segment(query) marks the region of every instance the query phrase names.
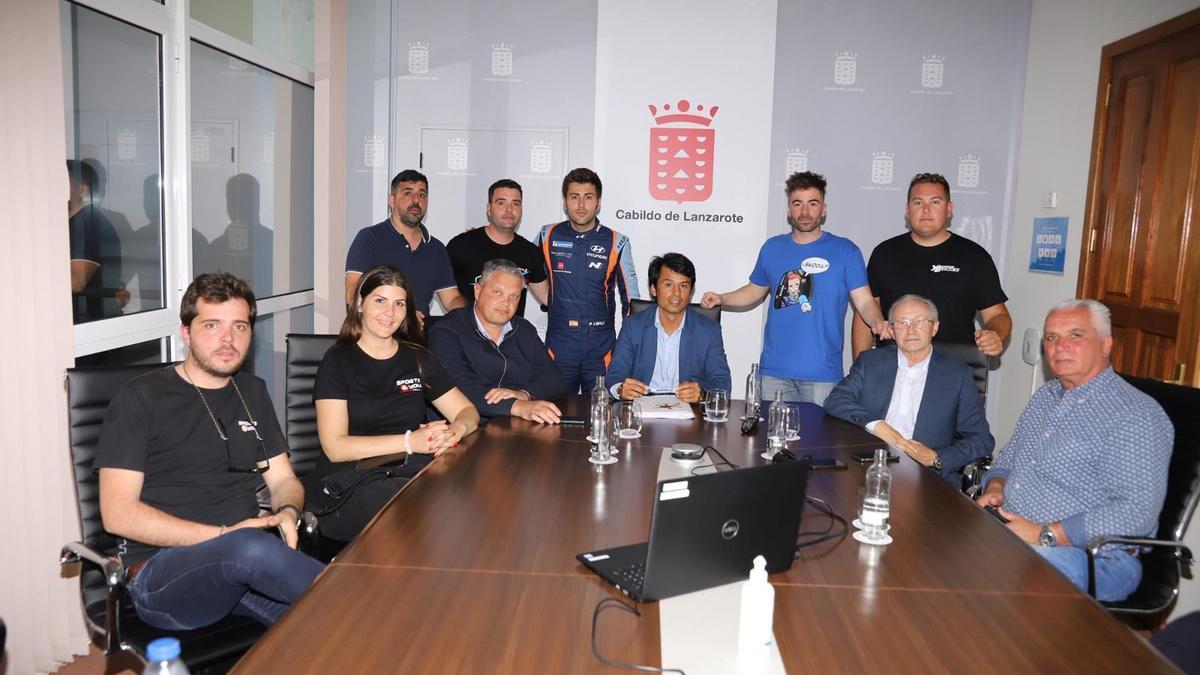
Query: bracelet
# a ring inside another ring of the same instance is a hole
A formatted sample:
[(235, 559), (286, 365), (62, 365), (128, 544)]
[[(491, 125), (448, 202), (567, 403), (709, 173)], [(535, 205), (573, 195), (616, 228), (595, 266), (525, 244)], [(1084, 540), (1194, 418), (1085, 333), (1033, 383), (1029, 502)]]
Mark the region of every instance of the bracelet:
[(411, 449), (410, 440), (411, 434), (411, 430), (407, 430), (404, 435), (404, 452), (411, 454), (412, 450)]
[(221, 525), (220, 524), (218, 533), (217, 537), (222, 536), (226, 528), (226, 526), (225, 525)]
[(301, 517), (301, 512), (300, 508), (295, 505), (288, 503), (286, 503), (273, 510), (273, 515), (279, 515), (282, 511), (290, 509), (295, 513), (298, 522)]

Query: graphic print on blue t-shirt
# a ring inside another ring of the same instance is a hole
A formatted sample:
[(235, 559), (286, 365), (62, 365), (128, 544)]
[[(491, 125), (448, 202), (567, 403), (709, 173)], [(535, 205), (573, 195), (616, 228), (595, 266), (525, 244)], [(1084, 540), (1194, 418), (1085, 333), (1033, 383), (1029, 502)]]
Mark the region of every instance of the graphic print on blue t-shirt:
[(829, 261), (819, 257), (811, 257), (802, 261), (801, 266), (784, 273), (780, 279), (774, 294), (774, 308), (779, 309), (786, 307), (799, 305), (802, 312), (811, 312), (813, 308), (812, 303), (814, 295), (813, 285), (813, 275), (822, 273), (830, 269)]

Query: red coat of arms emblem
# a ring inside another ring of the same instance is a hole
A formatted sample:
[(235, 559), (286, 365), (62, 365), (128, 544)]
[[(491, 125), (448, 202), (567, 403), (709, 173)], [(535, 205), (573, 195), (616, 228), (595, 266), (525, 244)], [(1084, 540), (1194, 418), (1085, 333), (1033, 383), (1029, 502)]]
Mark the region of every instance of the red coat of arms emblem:
[(713, 183), (714, 130), (709, 127), (719, 107), (692, 106), (688, 100), (679, 100), (672, 110), (672, 104), (663, 104), (661, 112), (655, 104), (648, 106), (656, 124), (650, 128), (649, 159), (649, 192), (654, 199), (679, 203), (705, 201), (711, 196)]

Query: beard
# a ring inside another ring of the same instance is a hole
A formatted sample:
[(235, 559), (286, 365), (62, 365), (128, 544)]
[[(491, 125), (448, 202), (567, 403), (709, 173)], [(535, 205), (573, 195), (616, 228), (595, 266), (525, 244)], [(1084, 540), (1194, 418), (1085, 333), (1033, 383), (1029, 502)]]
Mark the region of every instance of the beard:
[(422, 221), (424, 214), (423, 210), (419, 214), (413, 215), (410, 211), (407, 210), (400, 212), (399, 216), (402, 223), (407, 226), (411, 227), (415, 227)]
[(216, 377), (232, 377), (240, 368), (244, 364), (245, 354), (238, 351), (238, 358), (226, 367), (212, 359), (207, 355), (201, 354), (197, 352), (188, 352), (192, 359), (201, 370), (209, 375)]
[(818, 218), (806, 224), (800, 222), (789, 215), (787, 221), (791, 228), (798, 231), (807, 233), (815, 230), (821, 227), (824, 221), (824, 217)]

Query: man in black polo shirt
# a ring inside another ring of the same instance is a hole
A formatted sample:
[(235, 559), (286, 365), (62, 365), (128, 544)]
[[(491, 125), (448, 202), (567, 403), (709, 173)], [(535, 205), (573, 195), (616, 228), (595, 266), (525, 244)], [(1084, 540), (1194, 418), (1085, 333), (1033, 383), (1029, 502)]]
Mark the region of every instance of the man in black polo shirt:
[[(459, 291), (467, 300), (468, 306), (476, 300), (474, 287), (485, 263), (491, 260), (503, 259), (515, 263), (522, 271), (527, 286), (539, 304), (545, 304), (547, 287), (546, 274), (540, 250), (527, 239), (516, 233), (522, 218), (522, 187), (513, 179), (501, 179), (490, 185), (488, 193), (488, 201), (485, 211), (488, 225), (472, 229), (455, 236), (448, 244), (447, 249)], [(524, 317), (527, 292), (522, 288), (516, 315)]]
[[(948, 227), (954, 212), (948, 182), (941, 174), (921, 172), (910, 181), (906, 214), (910, 231), (882, 242), (874, 249), (867, 267), (869, 284), (885, 315), (897, 299), (910, 293), (932, 299), (939, 311), (941, 327), (933, 342), (975, 344), (985, 355), (994, 356), (1002, 353), (1012, 329), (1012, 321), (1005, 304), (1007, 297), (1001, 287), (995, 264), (986, 250), (974, 242), (951, 232)], [(855, 358), (872, 344), (871, 331), (857, 317), (853, 322), (852, 343)], [(976, 330), (975, 321), (977, 312), (982, 327)]]
[(347, 253), (345, 281), (346, 304), (353, 307), (357, 285), (364, 272), (380, 264), (392, 264), (404, 271), (413, 287), (415, 304), (420, 313), (427, 316), (434, 292), (447, 312), (467, 304), (457, 288), (447, 252), (441, 241), (430, 235), (423, 222), (428, 206), (428, 182), (426, 177), (416, 170), (408, 169), (397, 174), (392, 180), (388, 200), (390, 214), (388, 219), (360, 231), (356, 236)]

